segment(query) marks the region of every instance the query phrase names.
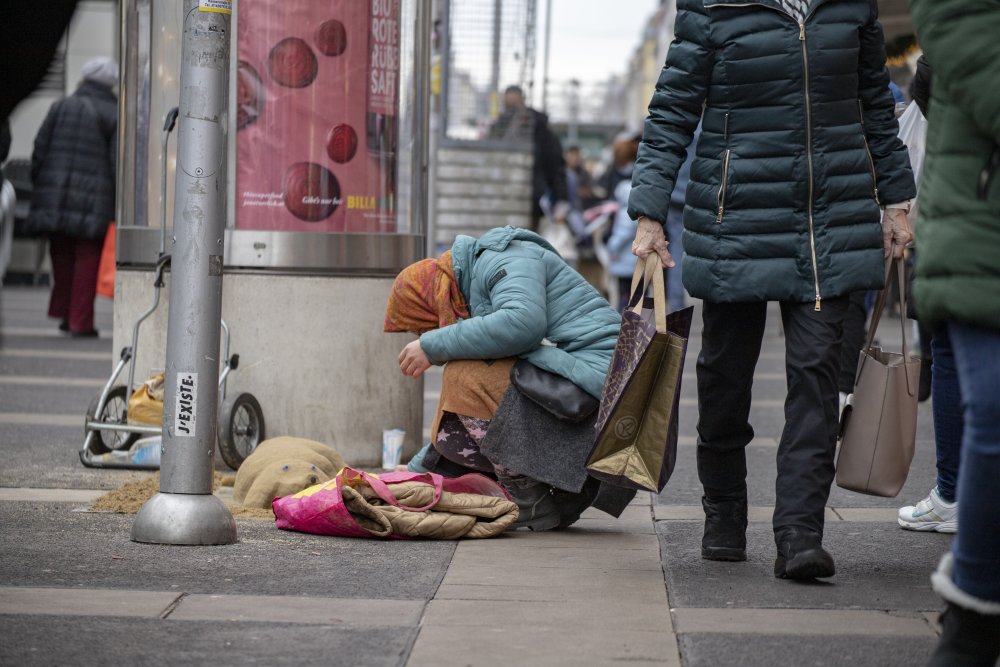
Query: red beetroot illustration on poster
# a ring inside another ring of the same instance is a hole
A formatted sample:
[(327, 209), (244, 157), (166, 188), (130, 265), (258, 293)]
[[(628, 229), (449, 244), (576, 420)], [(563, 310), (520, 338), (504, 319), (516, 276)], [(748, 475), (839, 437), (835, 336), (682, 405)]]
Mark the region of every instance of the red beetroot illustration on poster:
[(332, 232), (394, 232), (396, 228), (395, 184), (400, 50), (399, 0), (331, 0), (320, 4), (310, 0), (255, 0), (240, 6), (237, 82), (237, 178), (236, 225), (239, 229)]

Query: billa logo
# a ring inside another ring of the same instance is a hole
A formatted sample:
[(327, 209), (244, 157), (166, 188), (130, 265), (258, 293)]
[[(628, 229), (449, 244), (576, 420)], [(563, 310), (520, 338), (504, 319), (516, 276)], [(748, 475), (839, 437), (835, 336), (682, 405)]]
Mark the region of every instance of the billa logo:
[(635, 417), (631, 416), (624, 416), (615, 421), (614, 431), (616, 436), (621, 439), (628, 439), (634, 436), (637, 430), (638, 423)]

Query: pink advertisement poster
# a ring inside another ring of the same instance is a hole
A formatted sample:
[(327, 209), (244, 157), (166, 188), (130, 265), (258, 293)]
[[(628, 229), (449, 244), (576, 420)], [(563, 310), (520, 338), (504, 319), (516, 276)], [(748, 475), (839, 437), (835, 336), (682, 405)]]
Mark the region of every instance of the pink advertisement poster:
[(392, 233), (396, 231), (395, 183), (400, 49), (399, 0), (253, 0), (240, 4), (237, 88), (237, 174), (236, 227), (241, 229), (326, 232)]

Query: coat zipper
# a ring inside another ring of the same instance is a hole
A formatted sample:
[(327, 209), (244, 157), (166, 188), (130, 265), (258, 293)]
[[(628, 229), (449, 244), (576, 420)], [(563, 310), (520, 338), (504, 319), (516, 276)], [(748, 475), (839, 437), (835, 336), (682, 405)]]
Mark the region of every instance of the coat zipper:
[(725, 197), (728, 177), (729, 165), (731, 150), (728, 146), (728, 129), (730, 113), (728, 111), (724, 117), (724, 140), (727, 146), (724, 152), (722, 164), (722, 170), (719, 189), (717, 193), (717, 212), (716, 223), (721, 224), (723, 219), (725, 203)]
[(977, 195), (980, 200), (987, 200), (990, 183), (993, 177), (997, 172), (1000, 167), (1000, 145), (996, 145), (987, 163), (981, 171), (978, 183)]
[(716, 223), (721, 224), (723, 219), (727, 184), (728, 180), (729, 164), (730, 160), (731, 150), (727, 148), (724, 154), (722, 167), (721, 182), (719, 190), (717, 194), (717, 212)]
[(811, 104), (809, 88), (809, 68), (806, 42), (805, 25), (804, 21), (799, 24), (799, 36), (804, 66), (804, 82), (806, 113), (807, 145), (807, 159), (809, 180), (808, 189), (808, 215), (811, 255), (815, 292), (815, 311), (820, 311), (822, 298), (820, 292), (813, 212), (814, 184), (812, 149)]
[(859, 98), (858, 102), (860, 115), (860, 120), (862, 131), (862, 136), (865, 146), (866, 152), (870, 166), (873, 182), (873, 191), (875, 200), (878, 205), (881, 206), (878, 190), (877, 181), (877, 175), (872, 154), (871, 155), (870, 146), (867, 140), (863, 115), (863, 103)]
[(815, 311), (820, 311), (822, 298), (820, 292), (813, 212), (813, 200), (814, 194), (812, 148), (811, 107), (809, 88), (808, 58), (806, 44), (805, 23), (821, 3), (816, 2), (812, 5), (801, 23), (789, 12), (782, 8), (773, 7), (753, 2), (734, 2), (732, 3), (719, 3), (711, 6), (716, 7), (742, 7), (755, 4), (764, 8), (771, 9), (785, 14), (799, 25), (799, 37), (804, 67), (804, 85), (806, 102), (807, 148), (808, 169), (809, 175), (808, 215), (811, 259), (814, 279), (815, 297)]

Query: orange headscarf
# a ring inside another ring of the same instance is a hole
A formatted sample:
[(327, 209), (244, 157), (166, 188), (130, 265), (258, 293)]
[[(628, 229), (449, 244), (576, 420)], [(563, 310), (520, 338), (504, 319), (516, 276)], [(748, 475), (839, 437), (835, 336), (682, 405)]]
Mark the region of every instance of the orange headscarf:
[(454, 272), (451, 250), (436, 259), (425, 259), (410, 265), (397, 276), (388, 300), (384, 322), (384, 331), (420, 333), (455, 323), (459, 319), (469, 318), (469, 312), (465, 299), (460, 290)]

